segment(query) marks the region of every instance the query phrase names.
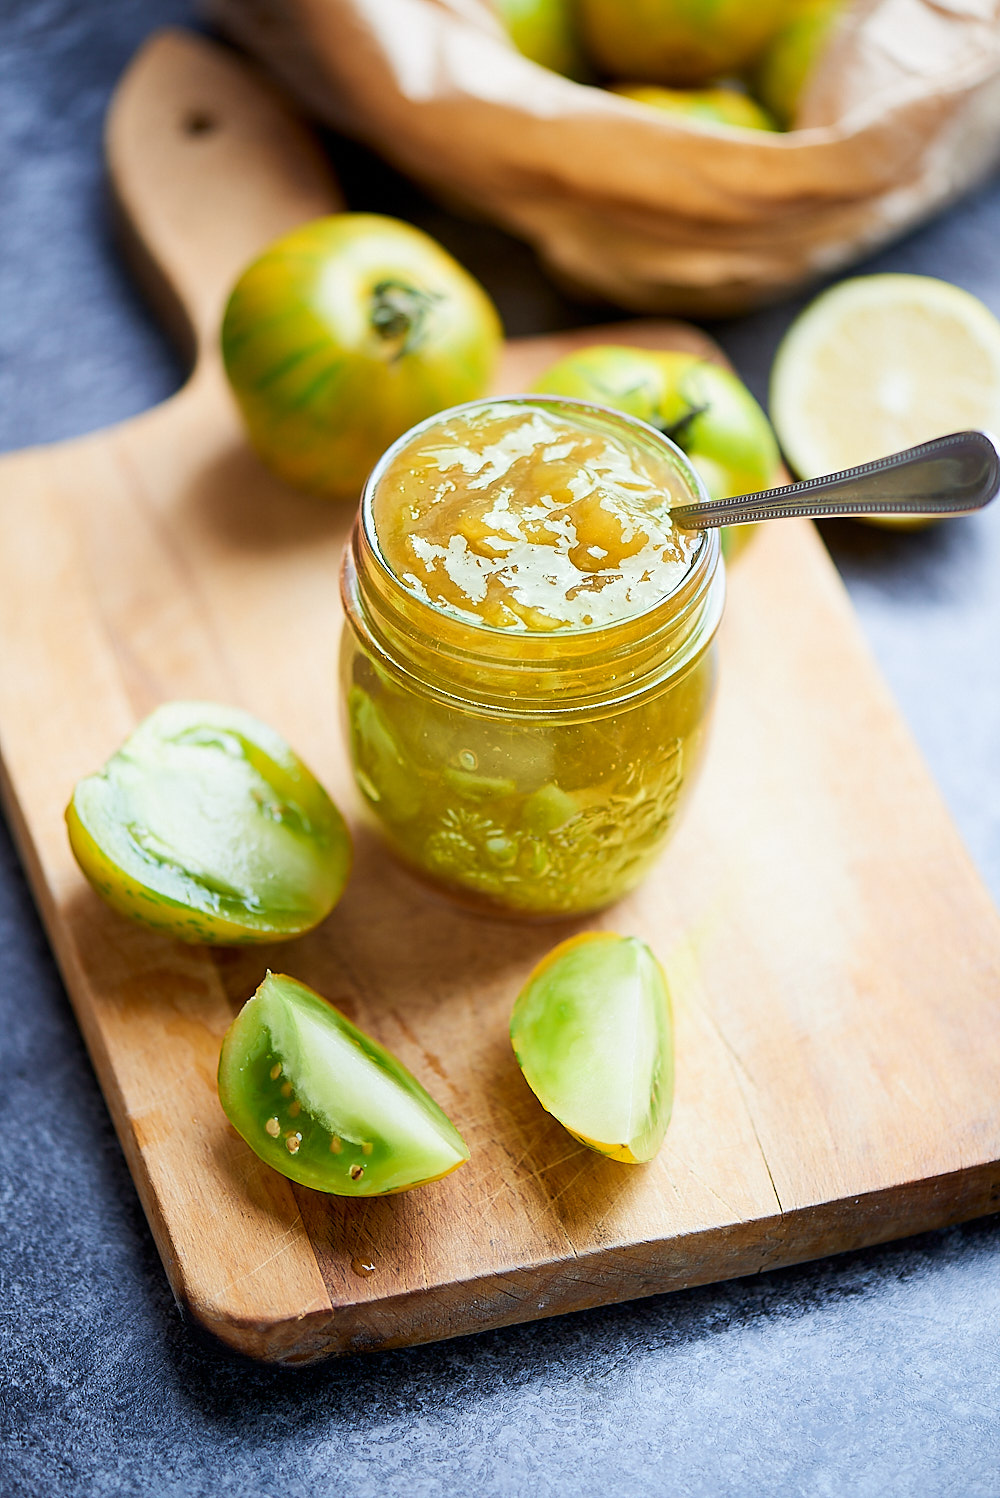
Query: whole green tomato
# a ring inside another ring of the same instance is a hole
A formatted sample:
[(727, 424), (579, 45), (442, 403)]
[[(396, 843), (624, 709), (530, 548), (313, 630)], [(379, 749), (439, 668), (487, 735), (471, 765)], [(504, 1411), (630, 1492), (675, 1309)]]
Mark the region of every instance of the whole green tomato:
[(191, 943), (240, 944), (292, 939), (326, 918), (343, 891), (351, 863), (351, 838), (338, 810), (311, 773), (276, 732), (243, 710), (206, 702), (174, 702), (163, 705), (146, 718), (100, 771), (78, 781), (66, 813), (71, 850), (95, 890), (119, 913), (167, 935)]
[(495, 6), (516, 49), (533, 61), (555, 72), (574, 78), (582, 78), (587, 70), (580, 48), (575, 21), (573, 0), (495, 0)]
[[(780, 482), (780, 452), (768, 419), (749, 391), (733, 373), (694, 354), (597, 344), (575, 352), (550, 367), (533, 386), (535, 390), (603, 404), (636, 416), (671, 438), (683, 450), (702, 479), (711, 498), (720, 499), (766, 489)], [(753, 531), (753, 526), (725, 527), (722, 539), (726, 558), (731, 560)]]
[(838, 21), (846, 6), (845, 0), (800, 0), (769, 44), (759, 63), (753, 81), (754, 91), (785, 129), (792, 128), (802, 92), (813, 69), (832, 39)]
[(669, 89), (661, 86), (648, 84), (620, 84), (613, 87), (612, 92), (658, 109), (717, 124), (768, 131), (777, 130), (776, 121), (753, 99), (734, 88), (716, 88), (696, 90)]
[(789, 0), (579, 0), (580, 23), (585, 47), (594, 65), (614, 77), (694, 87), (742, 70), (754, 62), (787, 13)]
[(229, 1121), (260, 1158), (296, 1183), (339, 1196), (366, 1197), (398, 1193), (446, 1176), (469, 1159), (469, 1150), (446, 1115), (402, 1063), (315, 991), (287, 975), (270, 973), (241, 1010), (223, 1040), (218, 1072), (219, 1097)]
[(245, 270), (232, 291), (222, 323), (222, 349), (225, 368), (252, 443), (265, 465), (286, 482), (326, 497), (355, 499), (382, 451), (412, 425), (446, 407), (483, 396), (491, 384), (503, 336), (499, 316), (483, 288), (429, 236), (410, 225), (379, 215), (345, 213), (310, 222), (279, 240)]

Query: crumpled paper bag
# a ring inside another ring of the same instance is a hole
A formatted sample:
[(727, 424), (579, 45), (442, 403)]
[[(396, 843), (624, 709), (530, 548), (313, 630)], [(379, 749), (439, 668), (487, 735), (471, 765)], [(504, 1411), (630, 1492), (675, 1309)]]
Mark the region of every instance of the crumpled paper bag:
[(533, 244), (547, 265), (564, 281), (635, 310), (718, 314), (739, 311), (848, 265), (927, 217), (983, 177), (1000, 159), (1000, 0), (861, 0), (851, 9), (809, 83), (795, 132), (776, 135), (703, 127), (552, 73), (521, 56), (510, 44), (488, 0), (206, 0), (212, 18), (260, 59), (321, 119), (362, 139), (451, 204), (466, 206)]

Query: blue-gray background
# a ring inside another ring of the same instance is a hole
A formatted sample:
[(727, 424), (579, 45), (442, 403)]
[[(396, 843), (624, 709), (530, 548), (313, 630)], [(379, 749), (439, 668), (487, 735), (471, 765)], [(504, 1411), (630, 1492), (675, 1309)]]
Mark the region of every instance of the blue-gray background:
[[(181, 1324), (15, 856), (0, 824), (0, 1320), (2, 1351), (0, 1493), (5, 1498), (119, 1494), (324, 1498), (328, 1495), (572, 1495), (626, 1498), (777, 1494), (996, 1498), (1000, 1493), (1000, 1224), (996, 1219), (757, 1278), (432, 1346), (292, 1372), (258, 1368), (201, 1343)], [(0, 0), (0, 448), (70, 437), (133, 414), (172, 392), (183, 373), (122, 272), (109, 234), (100, 150), (101, 121), (111, 87), (144, 35), (161, 23), (194, 24), (183, 0)], [(1000, 891), (1000, 505), (996, 513), (910, 536), (890, 536), (841, 523), (825, 529), (873, 647), (995, 899)], [(486, 228), (453, 220), (353, 146), (332, 145), (351, 204), (415, 218), (448, 244), (493, 290), (511, 333), (529, 333), (594, 318), (549, 287), (524, 248)], [(865, 267), (944, 275), (1000, 310), (1000, 183), (994, 183)], [(762, 400), (771, 356), (798, 302), (713, 329)]]

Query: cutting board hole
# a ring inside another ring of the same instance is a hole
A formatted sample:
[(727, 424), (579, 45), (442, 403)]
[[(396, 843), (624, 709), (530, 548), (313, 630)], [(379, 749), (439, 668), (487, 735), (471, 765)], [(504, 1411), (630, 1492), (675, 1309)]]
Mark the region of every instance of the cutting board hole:
[(216, 132), (219, 127), (219, 121), (211, 112), (203, 109), (192, 109), (183, 117), (182, 128), (185, 134), (194, 137), (202, 137)]

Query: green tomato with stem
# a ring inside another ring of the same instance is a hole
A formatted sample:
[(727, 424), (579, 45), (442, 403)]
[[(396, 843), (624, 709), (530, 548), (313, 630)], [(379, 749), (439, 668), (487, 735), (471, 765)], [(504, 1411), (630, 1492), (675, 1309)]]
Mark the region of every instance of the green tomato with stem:
[(365, 1197), (398, 1193), (445, 1177), (469, 1159), (469, 1149), (444, 1112), (400, 1061), (311, 988), (287, 975), (269, 973), (232, 1024), (223, 1041), (218, 1072), (219, 1097), (229, 1121), (257, 1155), (282, 1174), (301, 1185), (340, 1196)]
[(72, 850), (87, 880), (114, 910), (146, 926), (189, 943), (246, 944), (294, 938), (315, 926), (328, 915), (342, 893), (351, 864), (351, 840), (342, 816), (313, 775), (276, 731), (240, 709), (204, 702), (172, 702), (152, 713), (98, 772), (78, 781), (65, 814)]
[[(711, 498), (720, 499), (766, 489), (780, 482), (780, 455), (776, 438), (762, 409), (739, 379), (724, 367), (687, 352), (651, 350), (613, 345), (596, 345), (581, 349), (554, 364), (535, 382), (534, 390), (603, 404), (640, 418), (673, 440), (683, 450), (700, 476)], [(727, 560), (732, 560), (754, 530), (752, 526), (724, 527), (722, 542)]]
[(640, 940), (603, 932), (585, 933), (561, 943), (533, 970), (514, 1005), (510, 1028), (512, 1047), (526, 1081), (541, 1103), (581, 1143), (620, 1162), (635, 1164), (651, 1160), (660, 1148), (671, 1116), (674, 1072), (672, 1015), (665, 975), (649, 947)]
[(252, 444), (267, 467), (287, 483), (332, 499), (356, 499), (372, 466), (391, 443), (411, 426), (446, 407), (481, 397), (490, 388), (502, 341), (501, 319), (483, 288), (433, 239), (412, 225), (375, 214), (344, 213), (309, 222), (276, 242), (243, 272), (229, 297), (221, 332), (224, 367)]

